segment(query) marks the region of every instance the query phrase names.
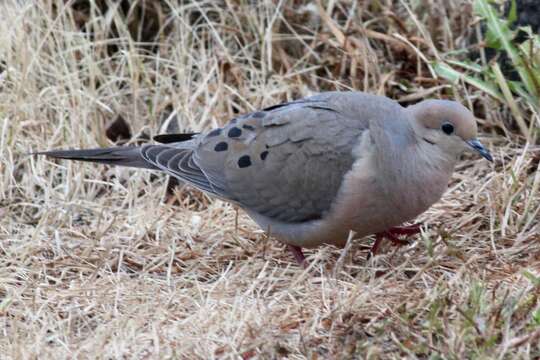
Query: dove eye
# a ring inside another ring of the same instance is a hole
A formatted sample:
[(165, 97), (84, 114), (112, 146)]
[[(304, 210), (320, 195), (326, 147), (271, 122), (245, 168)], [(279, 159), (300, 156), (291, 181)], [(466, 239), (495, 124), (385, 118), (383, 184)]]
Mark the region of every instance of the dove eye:
[(446, 134), (449, 135), (453, 134), (454, 130), (454, 126), (452, 124), (448, 123), (444, 123), (441, 127), (442, 131)]

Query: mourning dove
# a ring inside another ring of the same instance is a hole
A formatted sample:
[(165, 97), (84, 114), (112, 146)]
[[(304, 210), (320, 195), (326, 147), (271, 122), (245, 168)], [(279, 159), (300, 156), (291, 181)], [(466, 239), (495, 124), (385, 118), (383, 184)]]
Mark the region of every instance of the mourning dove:
[(474, 115), (458, 102), (444, 100), (426, 100), (406, 108), (386, 97), (357, 92), (328, 92), (273, 106), (235, 118), (223, 127), (199, 134), (160, 135), (154, 139), (162, 144), (83, 150), (58, 150), (38, 153), (52, 157), (158, 170), (178, 178), (211, 195), (236, 204), (245, 210), (261, 228), (288, 245), (299, 262), (305, 262), (301, 249), (325, 244), (344, 245), (351, 230), (360, 238), (376, 233), (375, 251), (383, 237), (399, 243), (398, 235), (412, 235), (419, 231), (418, 226), (397, 227), (417, 217), (442, 197), (461, 153), (470, 147), (491, 162), (491, 154), (477, 139), (477, 127)]

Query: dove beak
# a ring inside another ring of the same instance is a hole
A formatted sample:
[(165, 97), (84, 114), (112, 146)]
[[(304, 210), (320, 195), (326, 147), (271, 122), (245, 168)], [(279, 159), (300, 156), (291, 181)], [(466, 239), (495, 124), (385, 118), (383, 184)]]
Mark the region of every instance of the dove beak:
[(478, 139), (470, 139), (472, 140), (467, 140), (466, 143), (476, 151), (483, 157), (489, 161), (493, 163), (493, 159), (491, 154), (490, 153)]

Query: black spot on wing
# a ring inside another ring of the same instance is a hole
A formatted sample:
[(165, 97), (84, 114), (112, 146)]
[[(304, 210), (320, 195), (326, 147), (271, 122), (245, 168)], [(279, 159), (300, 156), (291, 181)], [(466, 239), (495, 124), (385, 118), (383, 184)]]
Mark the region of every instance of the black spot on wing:
[(232, 127), (228, 132), (228, 137), (233, 138), (240, 137), (242, 133), (242, 130), (237, 127)]
[(251, 130), (251, 131), (255, 130), (255, 127), (253, 126), (248, 124), (244, 124), (243, 126), (242, 124), (242, 128), (247, 130)]
[(268, 151), (265, 151), (261, 153), (260, 156), (261, 160), (263, 160), (264, 161), (269, 153)]
[(216, 152), (226, 151), (228, 148), (228, 144), (225, 142), (221, 142), (215, 145), (214, 149)]
[(245, 168), (250, 166), (251, 164), (251, 160), (249, 155), (244, 155), (238, 159), (238, 164), (239, 168)]

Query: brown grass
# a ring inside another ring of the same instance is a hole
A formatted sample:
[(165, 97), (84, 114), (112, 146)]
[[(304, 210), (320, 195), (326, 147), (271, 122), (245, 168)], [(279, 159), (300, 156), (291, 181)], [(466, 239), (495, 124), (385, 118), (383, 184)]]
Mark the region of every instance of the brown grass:
[[(103, 15), (94, 7), (76, 12), (59, 0), (29, 3), (9, 0), (0, 4), (0, 357), (11, 358), (416, 358), (531, 358), (540, 356), (540, 166), (540, 146), (523, 142), (507, 107), (475, 89), (435, 79), (428, 63), (437, 58), (464, 58), (457, 50), (476, 47), (476, 27), (469, 1), (377, 2), (333, 1), (321, 8), (306, 1), (278, 1), (249, 5), (246, 1), (156, 3), (162, 32), (136, 37), (137, 12), (129, 27), (119, 9), (105, 6)], [(167, 178), (147, 172), (28, 157), (27, 152), (55, 148), (109, 146), (104, 130), (119, 114), (129, 123), (134, 135), (161, 133), (164, 119), (176, 114), (180, 131), (197, 131), (220, 125), (236, 114), (322, 90), (350, 88), (388, 95), (406, 103), (426, 97), (456, 98), (473, 109), (481, 120), (482, 137), (497, 158), (494, 165), (470, 155), (461, 163), (445, 197), (422, 217), (427, 229), (417, 241), (398, 250), (388, 245), (380, 256), (365, 260), (372, 239), (355, 239), (345, 251), (328, 246), (308, 251), (311, 267), (305, 271), (297, 266), (282, 244), (266, 238), (241, 210), (188, 188), (178, 187), (173, 197), (166, 195)], [(538, 134), (540, 117), (527, 108), (529, 126)], [(137, 42), (150, 38), (160, 42), (148, 45)]]

